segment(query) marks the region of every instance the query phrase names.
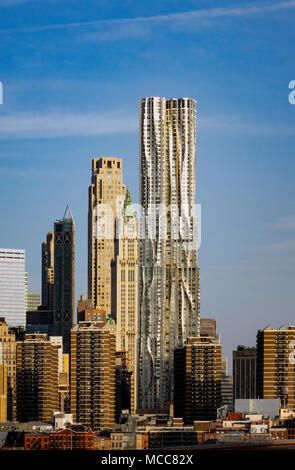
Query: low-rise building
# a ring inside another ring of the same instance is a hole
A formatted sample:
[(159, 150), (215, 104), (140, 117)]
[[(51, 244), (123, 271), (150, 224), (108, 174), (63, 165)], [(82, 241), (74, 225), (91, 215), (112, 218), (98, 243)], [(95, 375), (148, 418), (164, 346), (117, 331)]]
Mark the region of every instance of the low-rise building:
[(153, 427), (148, 430), (149, 449), (164, 449), (172, 447), (175, 448), (189, 447), (193, 447), (198, 444), (197, 433), (193, 426), (186, 426), (181, 428), (167, 427)]
[(95, 436), (93, 431), (89, 429), (85, 430), (83, 426), (79, 426), (78, 429), (67, 428), (60, 430), (52, 431), (49, 433), (28, 433), (24, 438), (24, 449), (27, 450), (94, 450), (94, 442)]
[(67, 428), (65, 429), (54, 431), (50, 433), (50, 450), (94, 450), (94, 433), (91, 429), (87, 430), (76, 430)]
[(25, 435), (24, 440), (24, 450), (49, 450), (50, 448), (50, 435), (48, 434), (44, 434), (33, 433)]
[(97, 432), (95, 433), (94, 442), (94, 450), (110, 450), (112, 449), (111, 445), (111, 441), (110, 432), (108, 431), (103, 431), (101, 432)]

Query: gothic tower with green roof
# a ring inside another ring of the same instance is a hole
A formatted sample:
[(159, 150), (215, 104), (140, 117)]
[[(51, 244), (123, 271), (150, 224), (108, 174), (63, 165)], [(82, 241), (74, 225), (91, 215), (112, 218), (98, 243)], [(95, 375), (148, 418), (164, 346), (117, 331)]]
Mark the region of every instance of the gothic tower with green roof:
[(131, 378), (131, 413), (135, 413), (137, 406), (137, 353), (138, 335), (137, 336), (138, 325), (138, 231), (136, 212), (133, 205), (130, 190), (127, 188), (121, 216), (117, 222), (118, 229), (116, 235), (114, 253), (114, 258), (111, 264), (111, 316), (116, 322), (116, 351), (127, 351), (128, 371), (132, 373)]

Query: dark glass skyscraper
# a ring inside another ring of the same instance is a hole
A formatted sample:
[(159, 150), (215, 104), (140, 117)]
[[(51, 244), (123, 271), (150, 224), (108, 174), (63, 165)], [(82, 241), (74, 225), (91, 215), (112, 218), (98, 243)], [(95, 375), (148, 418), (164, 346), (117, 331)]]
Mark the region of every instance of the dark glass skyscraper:
[(74, 222), (70, 208), (67, 206), (63, 219), (54, 223), (54, 316), (53, 320), (54, 328), (54, 335), (59, 336), (63, 336), (64, 353), (69, 353), (70, 343), (70, 332), (73, 325), (73, 317), (75, 306), (75, 293), (74, 289), (75, 283), (75, 227)]
[(241, 399), (256, 398), (256, 348), (252, 347), (251, 348), (239, 345), (235, 351), (233, 351), (233, 396), (234, 400)]

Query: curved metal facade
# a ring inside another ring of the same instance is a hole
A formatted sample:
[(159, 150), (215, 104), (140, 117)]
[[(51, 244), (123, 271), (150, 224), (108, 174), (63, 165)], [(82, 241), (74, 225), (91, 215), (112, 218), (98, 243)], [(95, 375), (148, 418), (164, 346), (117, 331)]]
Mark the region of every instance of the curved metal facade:
[(145, 98), (140, 100), (140, 203), (143, 209), (145, 222), (141, 227), (141, 233), (139, 243), (139, 342), (138, 385), (139, 409), (163, 409), (164, 403), (173, 401), (173, 352), (176, 347), (182, 345), (189, 336), (197, 336), (199, 331), (200, 296), (199, 291), (199, 271), (197, 259), (197, 244), (194, 233), (196, 142), (196, 101), (187, 98), (166, 100), (165, 98)]

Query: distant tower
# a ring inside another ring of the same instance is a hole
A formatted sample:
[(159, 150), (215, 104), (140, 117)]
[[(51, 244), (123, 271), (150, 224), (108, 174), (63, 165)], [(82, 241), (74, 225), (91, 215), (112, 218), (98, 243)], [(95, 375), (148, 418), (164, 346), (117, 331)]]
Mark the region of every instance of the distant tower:
[(221, 387), (222, 405), (229, 405), (233, 403), (233, 377), (228, 375), (228, 370), (227, 357), (223, 355), (222, 360), (222, 374)]
[(74, 222), (70, 208), (67, 205), (63, 219), (54, 223), (54, 313), (53, 324), (54, 336), (63, 336), (63, 348), (65, 353), (69, 353), (70, 345), (70, 332), (73, 325), (73, 319), (75, 308), (75, 227)]
[(216, 319), (212, 318), (200, 318), (200, 336), (206, 337), (210, 337), (213, 343), (214, 342), (220, 343), (220, 335), (221, 334), (217, 333), (216, 326)]
[(0, 317), (0, 364), (6, 365), (7, 379), (7, 420), (11, 421), (15, 420), (15, 408), (16, 366), (16, 341), (15, 334), (9, 330), (8, 326), (4, 318)]
[(4, 317), (9, 327), (14, 327), (25, 326), (26, 322), (27, 286), (27, 274), (25, 271), (25, 250), (11, 249), (0, 249), (0, 317)]
[(36, 311), (40, 305), (40, 294), (38, 293), (29, 293), (28, 291), (27, 298), (27, 311)]
[(117, 327), (116, 344), (117, 351), (127, 352), (127, 359), (128, 371), (132, 373), (131, 378), (131, 412), (134, 413), (137, 407), (137, 356), (138, 326), (138, 231), (136, 213), (133, 206), (129, 188), (126, 193), (123, 210), (118, 219), (115, 241), (114, 259), (111, 265), (112, 281), (111, 291), (112, 295), (111, 300), (111, 313), (116, 322)]
[[(124, 200), (125, 190), (122, 179), (122, 160), (117, 158), (96, 158), (92, 160), (92, 177), (89, 189), (88, 235), (88, 299), (93, 301), (93, 308), (103, 308), (108, 316), (111, 312), (111, 262), (114, 256), (114, 234), (116, 211), (116, 204)], [(107, 236), (100, 232), (99, 223), (104, 220), (112, 233)]]
[(256, 398), (256, 348), (251, 346), (251, 348), (240, 345), (233, 352), (233, 396), (234, 400), (239, 399), (243, 399)]

